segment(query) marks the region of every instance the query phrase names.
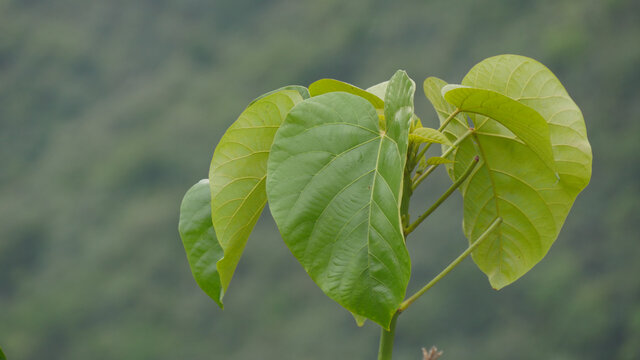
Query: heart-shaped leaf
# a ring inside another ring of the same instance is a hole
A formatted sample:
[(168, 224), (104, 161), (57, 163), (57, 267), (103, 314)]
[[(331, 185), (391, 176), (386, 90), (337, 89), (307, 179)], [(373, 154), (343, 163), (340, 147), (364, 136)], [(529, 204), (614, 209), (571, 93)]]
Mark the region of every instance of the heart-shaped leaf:
[(221, 286), (220, 277), (216, 268), (216, 264), (223, 256), (223, 251), (215, 235), (211, 215), (211, 195), (208, 179), (204, 179), (191, 187), (184, 196), (180, 209), (179, 230), (193, 275), (200, 288), (208, 295), (222, 308), (222, 300), (224, 293)]
[(408, 134), (413, 108), (414, 83), (400, 70), (392, 78), (387, 89), (385, 109), (387, 129), (380, 129), (376, 111), (371, 103), (359, 96), (341, 92), (328, 93), (305, 100), (290, 112), (275, 138), (268, 166), (267, 189), (271, 211), (286, 244), (312, 278), (327, 295), (356, 315), (368, 318), (388, 329), (392, 317), (404, 296), (410, 275), (410, 259), (404, 243), (399, 207), (402, 196), (403, 173), (408, 143)]
[(247, 108), (229, 128), (223, 136), (214, 152), (209, 175), (212, 198), (211, 202), (213, 223), (218, 240), (224, 252), (224, 257), (218, 261), (217, 266), (224, 292), (226, 292), (238, 262), (242, 254), (248, 238), (256, 223), (267, 201), (265, 188), (267, 160), (274, 136), (290, 109), (303, 100), (299, 90), (282, 90), (261, 98)]
[[(487, 59), (474, 67), (463, 80), (464, 85), (499, 93), (533, 110), (547, 122), (556, 173), (544, 159), (544, 151), (528, 145), (523, 129), (519, 136), (499, 122), (477, 113), (491, 115), (504, 110), (503, 105), (507, 103), (515, 109), (520, 108), (503, 99), (491, 105), (491, 101), (475, 105), (473, 113), (464, 113), (477, 125), (474, 134), (461, 142), (453, 154), (454, 164), (446, 165), (453, 180), (458, 178), (477, 154), (482, 160), (460, 189), (464, 200), (464, 232), (471, 243), (499, 216), (503, 219), (502, 224), (473, 252), (473, 259), (481, 270), (486, 273), (493, 287), (499, 289), (518, 279), (543, 258), (556, 238), (577, 195), (589, 182), (591, 171), (591, 153), (582, 116), (578, 108), (550, 70), (534, 60), (522, 56), (505, 55)], [(446, 83), (433, 78), (425, 88), (442, 121), (455, 111), (455, 106), (443, 106), (444, 99), (434, 93), (433, 88), (443, 88)], [(443, 132), (452, 140), (466, 136), (469, 129), (466, 119), (458, 114)], [(529, 121), (538, 117), (529, 110), (521, 110), (532, 114), (521, 121)], [(520, 117), (517, 109), (512, 119)], [(453, 101), (464, 107), (459, 101)]]

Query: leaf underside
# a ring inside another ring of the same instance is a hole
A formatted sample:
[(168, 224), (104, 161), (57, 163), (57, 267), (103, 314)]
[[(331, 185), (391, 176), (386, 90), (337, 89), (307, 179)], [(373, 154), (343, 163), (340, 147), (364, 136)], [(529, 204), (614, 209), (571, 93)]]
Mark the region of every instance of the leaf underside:
[(184, 196), (180, 209), (179, 231), (194, 278), (202, 290), (208, 295), (222, 308), (223, 291), (221, 286), (220, 277), (216, 268), (216, 262), (222, 258), (223, 252), (215, 235), (211, 218), (211, 197), (208, 179), (204, 179), (190, 188)]
[(217, 262), (217, 269), (220, 275), (223, 291), (226, 292), (247, 240), (257, 221), (267, 201), (265, 186), (267, 161), (274, 136), (290, 109), (303, 100), (300, 88), (293, 89), (284, 89), (260, 98), (251, 104), (229, 128), (222, 137), (214, 153), (209, 174), (211, 195), (212, 220), (218, 240), (224, 252), (224, 256)]
[(410, 260), (404, 241), (399, 209), (402, 192), (403, 170), (407, 152), (409, 124), (413, 110), (414, 85), (404, 72), (397, 72), (391, 80), (387, 90), (385, 108), (388, 129), (380, 129), (376, 109), (362, 97), (342, 92), (334, 92), (310, 98), (297, 106), (290, 112), (277, 134), (272, 148), (268, 166), (267, 189), (271, 211), (286, 244), (311, 277), (326, 294), (354, 314), (357, 319), (368, 318), (387, 328), (395, 311), (404, 297), (410, 274)]
[[(518, 279), (543, 258), (555, 240), (577, 195), (589, 183), (592, 158), (582, 114), (553, 73), (537, 61), (521, 56), (503, 55), (486, 59), (474, 67), (464, 78), (463, 85), (499, 93), (529, 108), (541, 116), (547, 124), (556, 174), (544, 157), (544, 151), (527, 145), (527, 141), (517, 136), (497, 120), (472, 112), (457, 115), (444, 131), (453, 142), (469, 130), (468, 118), (477, 127), (474, 136), (463, 140), (453, 154), (454, 164), (447, 165), (449, 174), (455, 182), (477, 154), (482, 160), (460, 189), (464, 200), (464, 215), (463, 226), (466, 237), (472, 242), (482, 234), (497, 216), (503, 219), (501, 225), (473, 252), (473, 260), (488, 277), (493, 287), (499, 289)], [(431, 77), (425, 81), (425, 91), (442, 121), (454, 111), (455, 107), (447, 103), (436, 90), (441, 90), (447, 83)], [(531, 114), (527, 119), (537, 117)]]

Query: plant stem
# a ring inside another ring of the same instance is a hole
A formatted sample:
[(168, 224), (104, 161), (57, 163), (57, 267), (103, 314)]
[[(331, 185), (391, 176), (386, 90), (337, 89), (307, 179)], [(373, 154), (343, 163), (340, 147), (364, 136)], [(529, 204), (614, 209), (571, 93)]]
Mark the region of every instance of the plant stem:
[[(449, 116), (441, 125), (438, 129), (439, 132), (443, 131), (445, 127), (449, 124), (454, 117), (462, 111), (460, 109), (456, 109), (453, 113), (449, 115)], [(416, 157), (419, 160), (426, 152), (432, 144), (433, 143), (427, 143), (424, 148), (420, 151)]]
[(391, 360), (392, 358), (393, 345), (395, 333), (396, 322), (400, 312), (396, 312), (392, 318), (389, 329), (389, 332), (382, 327), (381, 333), (379, 351), (378, 356), (378, 360)]
[[(443, 158), (445, 158), (464, 140), (474, 132), (471, 128), (469, 130), (454, 142), (442, 155)], [(422, 174), (417, 178), (412, 187), (415, 190), (420, 183), (431, 173), (432, 173), (439, 164), (435, 164), (437, 165), (432, 165)]]
[(461, 112), (461, 110), (460, 109), (456, 109), (453, 113), (450, 114), (447, 118), (441, 125), (438, 129), (438, 131), (442, 131), (452, 120), (455, 116)]
[(477, 164), (479, 160), (479, 156), (475, 156), (471, 163), (464, 172), (442, 196), (424, 213), (413, 223), (404, 230), (405, 236), (409, 234), (413, 231), (432, 213), (464, 182), (471, 173)]
[(487, 229), (482, 234), (479, 238), (470, 245), (467, 249), (426, 285), (412, 296), (400, 304), (398, 311), (401, 312), (405, 310), (414, 302), (438, 282), (458, 265), (480, 245), (491, 233), (494, 230), (501, 224), (503, 218), (497, 217)]

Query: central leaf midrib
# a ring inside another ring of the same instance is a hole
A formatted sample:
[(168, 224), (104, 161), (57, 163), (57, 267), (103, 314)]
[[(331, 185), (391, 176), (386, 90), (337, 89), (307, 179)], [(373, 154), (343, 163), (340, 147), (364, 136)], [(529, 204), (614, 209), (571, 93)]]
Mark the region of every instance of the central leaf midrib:
[[(490, 165), (486, 156), (480, 140), (477, 135), (473, 132), (473, 137), (476, 141), (478, 148), (483, 159), (484, 165), (487, 169), (489, 179), (491, 184), (492, 196), (493, 197), (496, 209), (496, 216), (501, 218), (500, 212), (500, 208), (498, 204), (498, 195), (496, 189), (497, 188), (493, 176)], [(498, 238), (499, 245), (498, 247), (499, 251), (498, 256), (499, 260), (498, 265), (498, 272), (502, 273), (503, 258), (502, 233), (499, 225), (494, 231)], [(476, 225), (474, 222), (474, 227)], [(473, 229), (470, 230), (473, 232)]]

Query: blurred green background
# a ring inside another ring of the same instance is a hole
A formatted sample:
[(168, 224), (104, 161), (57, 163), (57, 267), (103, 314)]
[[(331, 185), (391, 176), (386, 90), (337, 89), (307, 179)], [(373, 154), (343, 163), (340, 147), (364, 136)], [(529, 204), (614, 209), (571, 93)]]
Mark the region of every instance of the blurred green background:
[[(640, 2), (635, 0), (435, 1), (328, 0), (318, 1), (187, 0), (93, 1), (69, 0), (0, 0), (0, 344), (9, 359), (373, 359), (376, 355), (379, 328), (370, 323), (358, 329), (350, 315), (318, 290), (284, 245), (267, 210), (248, 243), (222, 311), (195, 285), (177, 231), (179, 202), (189, 186), (206, 175), (215, 143), (251, 99), (284, 84), (307, 85), (318, 78), (333, 77), (366, 87), (389, 78), (398, 67), (407, 70), (419, 85), (427, 75), (458, 83), (469, 68), (486, 57), (512, 52), (536, 58), (553, 70), (583, 110), (594, 155), (592, 183), (577, 200), (562, 232), (546, 258), (520, 281), (496, 293), (469, 259), (399, 319), (395, 358), (420, 359), (420, 347), (436, 345), (445, 351), (444, 359), (640, 359), (640, 181)], [(425, 223), (409, 243), (414, 268), (410, 292), (421, 286), (467, 246), (461, 230), (461, 200), (456, 195)], [(449, 184), (442, 170), (412, 203), (415, 212), (425, 209)], [(417, 111), (428, 127), (437, 120), (419, 87), (416, 97)]]

